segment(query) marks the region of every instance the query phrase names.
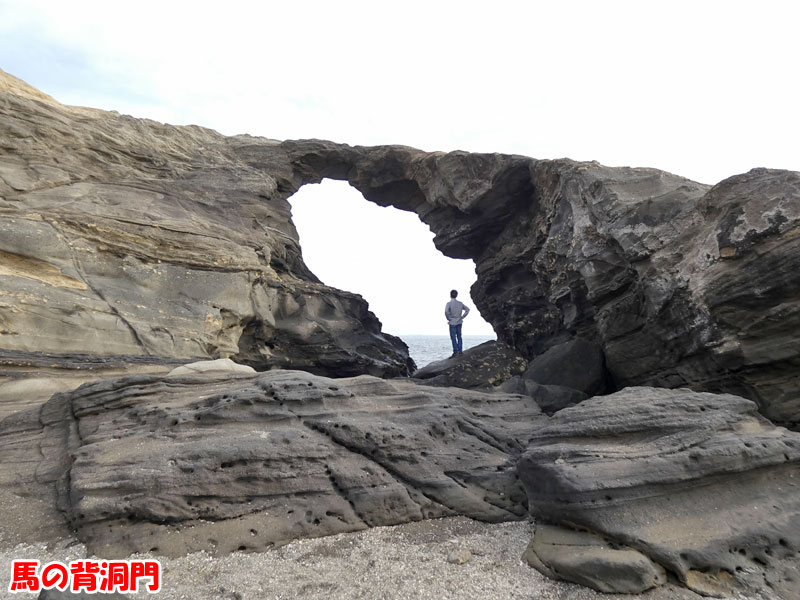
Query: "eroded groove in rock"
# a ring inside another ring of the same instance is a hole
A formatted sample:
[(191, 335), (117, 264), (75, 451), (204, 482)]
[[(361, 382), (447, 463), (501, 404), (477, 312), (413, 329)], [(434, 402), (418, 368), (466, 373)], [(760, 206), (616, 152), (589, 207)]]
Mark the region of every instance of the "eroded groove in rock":
[(532, 512), (539, 520), (571, 528), (583, 528), (638, 551), (677, 576), (685, 585), (702, 593), (745, 588), (763, 590), (787, 600), (798, 596), (800, 561), (800, 434), (773, 425), (757, 413), (755, 403), (735, 396), (649, 388), (630, 388), (611, 395), (592, 398), (555, 414), (547, 425), (535, 432), (519, 466)]
[(121, 556), (138, 551), (178, 554), (201, 549), (222, 553), (239, 549), (258, 550), (293, 539), (458, 514), (492, 522), (525, 517), (528, 505), (514, 466), (532, 430), (547, 419), (530, 397), (484, 393), (451, 388), (430, 388), (403, 381), (386, 381), (368, 376), (333, 380), (298, 371), (275, 371), (253, 376), (137, 376), (86, 384), (77, 390), (57, 395), (41, 409), (42, 429), (18, 436), (10, 418), (0, 425), (0, 447), (5, 448), (4, 473), (29, 472), (31, 467), (14, 461), (25, 452), (42, 451), (36, 465), (38, 484), (20, 487), (10, 474), (3, 482), (15, 492), (39, 498), (58, 490), (62, 508), (81, 540), (102, 556)]

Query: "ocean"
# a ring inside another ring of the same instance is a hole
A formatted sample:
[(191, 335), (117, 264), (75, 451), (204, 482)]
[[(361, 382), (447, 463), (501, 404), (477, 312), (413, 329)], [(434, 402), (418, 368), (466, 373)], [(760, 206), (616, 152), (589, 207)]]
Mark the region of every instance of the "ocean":
[[(425, 366), (429, 363), (447, 358), (452, 355), (452, 344), (448, 335), (404, 335), (400, 338), (408, 345), (410, 356), (415, 362), (418, 368)], [(487, 341), (493, 341), (497, 338), (493, 336), (469, 335), (463, 335), (463, 350), (476, 346)]]

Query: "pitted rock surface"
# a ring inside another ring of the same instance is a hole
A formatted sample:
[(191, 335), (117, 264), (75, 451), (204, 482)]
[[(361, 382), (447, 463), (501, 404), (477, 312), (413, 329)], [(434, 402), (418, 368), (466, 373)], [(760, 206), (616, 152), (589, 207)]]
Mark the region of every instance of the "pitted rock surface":
[(453, 388), (431, 388), (404, 381), (387, 381), (369, 376), (335, 380), (296, 371), (273, 371), (257, 375), (162, 377), (143, 375), (86, 384), (73, 392), (56, 395), (39, 410), (16, 414), (0, 424), (1, 484), (17, 494), (45, 500), (53, 499), (89, 550), (102, 556), (122, 556), (139, 551), (172, 555), (201, 550), (224, 553), (239, 549), (260, 550), (295, 539), (459, 514), (491, 522), (525, 518), (527, 501), (516, 473), (516, 462), (532, 430), (547, 420), (533, 400), (523, 396), (481, 393)]
[(701, 593), (730, 593), (737, 589), (749, 589), (787, 600), (800, 596), (800, 434), (773, 425), (757, 413), (755, 403), (735, 396), (649, 388), (630, 388), (611, 395), (592, 398), (555, 414), (546, 426), (533, 432), (530, 445), (520, 461), (519, 471), (528, 495), (531, 513), (541, 522), (594, 532), (609, 541), (634, 549), (679, 578), (686, 586)]

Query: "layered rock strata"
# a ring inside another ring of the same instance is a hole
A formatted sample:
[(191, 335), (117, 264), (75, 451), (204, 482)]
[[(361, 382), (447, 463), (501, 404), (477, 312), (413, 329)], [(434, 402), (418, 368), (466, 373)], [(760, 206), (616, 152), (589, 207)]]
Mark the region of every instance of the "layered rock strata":
[(0, 486), (14, 494), (54, 505), (51, 527), (37, 530), (46, 539), (64, 530), (64, 520), (93, 553), (110, 557), (150, 551), (170, 556), (198, 550), (222, 553), (238, 550), (260, 550), (300, 537), (312, 537), (457, 514), (487, 521), (521, 519), (527, 514), (527, 499), (516, 474), (516, 462), (525, 447), (531, 430), (547, 419), (532, 399), (517, 395), (487, 394), (452, 388), (432, 388), (401, 381), (387, 381), (368, 376), (334, 380), (296, 371), (272, 371), (256, 375), (136, 376), (87, 384), (74, 391), (56, 395), (39, 409), (16, 414), (0, 423)]
[(403, 343), (380, 332), (380, 324), (359, 296), (322, 286), (303, 264), (287, 200), (301, 186), (327, 177), (346, 180), (374, 203), (415, 212), (436, 234), (434, 243), (446, 256), (474, 259), (478, 277), (472, 297), (501, 340), (530, 360), (576, 337), (600, 346), (611, 386), (650, 385), (731, 392), (755, 400), (769, 419), (794, 428), (800, 421), (800, 235), (800, 173), (759, 168), (711, 187), (654, 169), (613, 168), (567, 160), (537, 160), (519, 155), (425, 152), (402, 146), (356, 147), (315, 140), (277, 142), (248, 136), (225, 137), (198, 127), (172, 127), (95, 110), (66, 107), (4, 73), (0, 82), (0, 275), (7, 287), (0, 299), (0, 348), (8, 352), (47, 353), (67, 361), (76, 353), (110, 357), (143, 356), (153, 360), (230, 357), (258, 368), (293, 367), (329, 375), (375, 374), (389, 377), (410, 371)]
[[(600, 344), (614, 386), (649, 385), (731, 392), (755, 400), (769, 419), (795, 428), (800, 422), (800, 236), (800, 173), (759, 168), (711, 187), (655, 169), (605, 167), (600, 164), (496, 154), (428, 153), (404, 147), (354, 147), (312, 140), (280, 143), (299, 183), (329, 178), (346, 179), (373, 202), (415, 212), (437, 234), (433, 242), (446, 256), (474, 259), (478, 278), (471, 294), (482, 315), (491, 322), (500, 340), (516, 348), (529, 360), (576, 337)], [(247, 150), (247, 160), (253, 165), (274, 163), (273, 152), (253, 143)]]
[[(640, 575), (629, 580), (652, 583), (653, 564), (664, 569), (688, 587), (703, 594), (729, 595), (738, 590), (752, 590), (787, 600), (800, 595), (800, 434), (773, 425), (757, 413), (755, 403), (735, 396), (649, 388), (630, 388), (612, 395), (592, 398), (555, 414), (546, 426), (535, 431), (518, 467), (536, 523), (555, 524), (563, 530), (545, 529), (545, 540), (530, 547), (528, 560), (548, 574), (586, 584), (594, 578), (602, 581), (591, 586), (607, 592), (619, 584), (615, 574), (628, 555), (630, 562), (624, 571)], [(576, 537), (570, 530), (586, 531), (600, 537), (588, 554), (591, 560), (580, 565), (576, 557), (563, 556), (565, 542)], [(553, 538), (563, 548), (553, 551)]]
[[(238, 141), (199, 127), (176, 127), (96, 110), (64, 106), (0, 71), (0, 385), (26, 377), (48, 377), (53, 369), (74, 374), (77, 363), (87, 362), (98, 375), (116, 373), (119, 366), (164, 371), (193, 359), (235, 358), (260, 370), (288, 366), (338, 377), (369, 373), (382, 376), (405, 375), (412, 369), (404, 343), (381, 332), (381, 324), (360, 296), (324, 286), (304, 265), (286, 197), (293, 189), (291, 168), (287, 163), (252, 168), (237, 155)], [(278, 143), (260, 139), (264, 147)]]

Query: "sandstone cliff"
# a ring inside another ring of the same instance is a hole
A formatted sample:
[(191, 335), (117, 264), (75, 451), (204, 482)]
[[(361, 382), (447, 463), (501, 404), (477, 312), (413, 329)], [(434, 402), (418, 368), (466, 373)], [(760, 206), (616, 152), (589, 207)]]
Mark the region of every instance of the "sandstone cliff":
[(402, 146), (356, 147), (315, 140), (279, 142), (247, 136), (225, 137), (199, 127), (175, 127), (99, 111), (62, 106), (16, 79), (3, 75), (0, 178), (0, 250), (5, 291), (0, 309), (1, 349), (6, 365), (51, 364), (96, 356), (129, 364), (227, 356), (259, 368), (292, 367), (329, 375), (374, 374), (388, 376), (408, 373), (407, 353), (401, 342), (380, 332), (380, 324), (359, 296), (322, 286), (303, 264), (287, 198), (303, 185), (326, 177), (347, 180), (373, 202), (414, 212), (436, 232), (435, 245), (448, 256), (474, 259), (479, 277), (471, 295), (502, 340), (530, 359), (577, 337), (600, 345), (613, 386), (650, 385), (731, 392), (753, 399), (771, 420), (794, 428), (800, 421), (800, 335), (800, 235), (800, 173), (757, 169), (711, 187), (654, 169), (604, 167), (598, 164), (497, 154), (429, 153)]
[[(198, 127), (175, 127), (96, 110), (64, 106), (0, 71), (0, 358), (4, 375), (59, 372), (125, 373), (204, 358), (230, 357), (258, 368), (293, 367), (338, 377), (366, 373), (384, 376), (408, 374), (410, 365), (404, 343), (382, 332), (380, 323), (360, 296), (325, 286), (304, 266), (287, 198), (295, 189), (293, 172), (286, 162), (251, 167), (240, 155), (248, 140), (231, 139)], [(276, 141), (258, 140), (263, 147), (276, 146)]]
[[(702, 595), (756, 591), (787, 599), (797, 597), (799, 434), (771, 424), (800, 425), (800, 235), (800, 173), (757, 169), (710, 187), (659, 171), (496, 154), (428, 153), (402, 146), (356, 147), (315, 140), (279, 142), (247, 136), (226, 137), (198, 127), (175, 127), (90, 109), (67, 107), (0, 71), (0, 494), (7, 511), (25, 511), (23, 541), (74, 534), (102, 555), (264, 549), (291, 539), (456, 514), (493, 521), (536, 515), (539, 529), (525, 557), (544, 573), (608, 591), (638, 591), (664, 583), (668, 573)], [(414, 212), (436, 232), (435, 245), (448, 256), (475, 259), (478, 276), (472, 297), (505, 344), (491, 344), (418, 372), (418, 381), (384, 381), (370, 376), (336, 380), (318, 376), (407, 375), (413, 367), (403, 342), (384, 333), (362, 297), (321, 284), (303, 262), (287, 199), (303, 185), (326, 177), (347, 180), (371, 201)], [(227, 357), (262, 370), (297, 368), (266, 373), (213, 373), (206, 364), (165, 377), (162, 373), (191, 359)], [(641, 387), (589, 398), (632, 383), (731, 392), (751, 398)], [(82, 381), (127, 374), (56, 395)]]

